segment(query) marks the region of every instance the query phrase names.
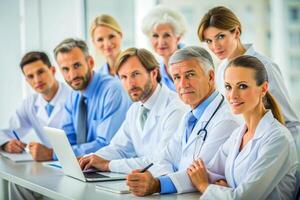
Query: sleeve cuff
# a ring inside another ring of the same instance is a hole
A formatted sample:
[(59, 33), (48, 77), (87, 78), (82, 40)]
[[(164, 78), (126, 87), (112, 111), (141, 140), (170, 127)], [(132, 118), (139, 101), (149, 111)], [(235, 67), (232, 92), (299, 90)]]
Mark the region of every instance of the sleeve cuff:
[(162, 177), (158, 177), (158, 178), (160, 182), (160, 193), (163, 194), (177, 193), (177, 191), (174, 184), (173, 183), (171, 179), (167, 176), (160, 176)]

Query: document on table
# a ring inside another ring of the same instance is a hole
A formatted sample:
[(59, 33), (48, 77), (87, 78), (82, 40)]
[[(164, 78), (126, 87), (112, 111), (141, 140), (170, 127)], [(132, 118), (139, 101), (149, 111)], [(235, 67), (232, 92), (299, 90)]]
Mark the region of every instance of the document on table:
[(98, 183), (96, 184), (96, 188), (98, 189), (107, 191), (122, 194), (126, 194), (130, 193), (128, 186), (127, 186), (125, 181), (103, 181), (105, 182)]
[(31, 161), (33, 161), (33, 159), (31, 155), (32, 154), (30, 154), (25, 151), (24, 151), (21, 153), (8, 153), (4, 151), (0, 150), (0, 154), (5, 157), (10, 159), (15, 162)]

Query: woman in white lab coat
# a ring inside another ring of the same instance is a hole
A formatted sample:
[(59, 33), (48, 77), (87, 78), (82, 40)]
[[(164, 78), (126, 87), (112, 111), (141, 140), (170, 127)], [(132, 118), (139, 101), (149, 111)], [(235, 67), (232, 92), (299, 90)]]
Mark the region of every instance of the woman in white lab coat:
[(176, 50), (182, 48), (184, 45), (180, 42), (182, 38), (186, 31), (186, 22), (184, 16), (180, 13), (174, 10), (164, 6), (159, 5), (154, 8), (143, 18), (142, 25), (142, 30), (144, 34), (148, 37), (152, 46), (154, 50), (162, 59), (160, 63), (160, 71), (162, 78), (162, 83), (166, 85), (171, 91), (176, 91), (176, 89), (169, 71), (169, 60), (170, 58)]
[(245, 199), (294, 199), (296, 194), (296, 172), (298, 161), (295, 144), (290, 132), (283, 126), (284, 121), (277, 103), (273, 97), (268, 91), (268, 79), (267, 72), (263, 64), (256, 57), (244, 55), (236, 58), (230, 62), (225, 71), (224, 79), (226, 91), (226, 97), (234, 114), (242, 114), (245, 122), (244, 126), (236, 130), (218, 151), (216, 155), (207, 166), (207, 170), (202, 160), (194, 161), (192, 165), (188, 168), (188, 174), (193, 184), (199, 191), (203, 193), (200, 199), (236, 199), (240, 200)]
[(121, 27), (118, 23), (113, 17), (109, 15), (104, 14), (96, 17), (93, 21), (90, 29), (90, 33), (92, 40), (94, 46), (97, 52), (98, 52), (104, 56), (106, 60), (105, 64), (101, 66), (99, 72), (103, 75), (109, 75), (117, 78), (116, 73), (114, 66), (116, 60), (121, 51), (122, 33)]
[(276, 99), (281, 107), (282, 112), (285, 119), (285, 125), (291, 132), (295, 140), (299, 155), (300, 155), (300, 122), (291, 104), (287, 88), (279, 67), (271, 60), (265, 56), (259, 53), (254, 49), (253, 44), (243, 44), (240, 39), (242, 32), (241, 23), (235, 14), (229, 9), (223, 6), (219, 6), (211, 9), (203, 16), (198, 27), (198, 36), (201, 41), (206, 43), (209, 48), (222, 62), (217, 68), (216, 78), (217, 88), (223, 95), (225, 91), (223, 80), (225, 69), (231, 59), (237, 56), (244, 55), (250, 55), (259, 59), (265, 65), (269, 80), (269, 90)]

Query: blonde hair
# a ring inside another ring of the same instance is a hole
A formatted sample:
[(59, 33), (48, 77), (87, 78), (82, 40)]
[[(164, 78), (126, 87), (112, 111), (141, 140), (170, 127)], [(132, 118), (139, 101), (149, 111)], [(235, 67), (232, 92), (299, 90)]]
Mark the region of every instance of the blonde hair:
[(210, 27), (214, 27), (219, 29), (233, 31), (234, 31), (237, 27), (240, 32), (241, 35), (242, 31), (241, 24), (237, 16), (229, 9), (223, 6), (219, 6), (211, 9), (203, 16), (198, 27), (197, 33), (200, 40), (200, 41), (204, 41), (204, 35), (203, 35), (205, 30)]
[(112, 29), (120, 34), (122, 34), (122, 31), (120, 26), (116, 20), (111, 16), (106, 14), (102, 14), (104, 15), (97, 16), (93, 21), (90, 28), (90, 34), (93, 39), (93, 34), (95, 30), (98, 26), (105, 26)]
[[(240, 67), (244, 68), (253, 69), (254, 71), (254, 78), (256, 82), (256, 85), (259, 86), (263, 84), (263, 83), (267, 81), (268, 83), (268, 78), (266, 69), (263, 63), (257, 58), (253, 56), (246, 55), (242, 55), (237, 57), (230, 61), (226, 68), (226, 69), (230, 67)], [(268, 90), (266, 94), (263, 98), (263, 103), (265, 108), (271, 110), (274, 116), (280, 123), (284, 125), (285, 124), (285, 120), (280, 108), (280, 107), (276, 100), (273, 96)]]

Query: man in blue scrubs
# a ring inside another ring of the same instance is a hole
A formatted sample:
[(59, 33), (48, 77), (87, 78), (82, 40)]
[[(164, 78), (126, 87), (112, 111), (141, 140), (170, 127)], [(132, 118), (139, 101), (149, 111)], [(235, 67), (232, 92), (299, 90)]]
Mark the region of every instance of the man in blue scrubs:
[[(109, 144), (116, 131), (117, 131), (125, 118), (126, 113), (131, 103), (127, 94), (123, 89), (120, 82), (108, 76), (103, 76), (93, 71), (94, 61), (88, 52), (88, 48), (85, 41), (68, 38), (61, 42), (54, 50), (55, 58), (59, 66), (61, 72), (65, 80), (73, 90), (65, 105), (65, 112), (62, 118), (62, 129), (65, 131), (76, 156), (81, 156), (95, 151)], [(56, 159), (54, 152), (49, 160)]]

